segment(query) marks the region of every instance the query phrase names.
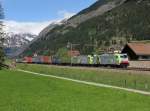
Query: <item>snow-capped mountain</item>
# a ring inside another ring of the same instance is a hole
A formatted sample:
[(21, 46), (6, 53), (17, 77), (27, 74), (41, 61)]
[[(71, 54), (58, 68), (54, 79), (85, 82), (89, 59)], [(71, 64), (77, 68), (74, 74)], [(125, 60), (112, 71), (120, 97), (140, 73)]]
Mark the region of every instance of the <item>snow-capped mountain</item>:
[(5, 42), (4, 40), (5, 51), (6, 55), (10, 57), (13, 57), (19, 54), (21, 51), (22, 50), (34, 39), (38, 36), (33, 34), (27, 33), (18, 33), (8, 32), (10, 33), (6, 33), (4, 34)]
[[(15, 57), (19, 55), (25, 50), (30, 47), (31, 44), (38, 39), (46, 35), (43, 35), (57, 26), (64, 24), (66, 21), (66, 19), (62, 19), (64, 20), (56, 20), (47, 22), (31, 23), (22, 23), (11, 21), (4, 21), (5, 28), (4, 26), (5, 36), (4, 34), (5, 40), (4, 45), (6, 49), (5, 50), (5, 51), (8, 56)], [(42, 33), (41, 31), (42, 29)]]
[(3, 36), (5, 36), (5, 42), (4, 43), (5, 47), (19, 47), (29, 44), (33, 39), (37, 37), (36, 35), (28, 33), (17, 33), (9, 32), (11, 33), (7, 33)]

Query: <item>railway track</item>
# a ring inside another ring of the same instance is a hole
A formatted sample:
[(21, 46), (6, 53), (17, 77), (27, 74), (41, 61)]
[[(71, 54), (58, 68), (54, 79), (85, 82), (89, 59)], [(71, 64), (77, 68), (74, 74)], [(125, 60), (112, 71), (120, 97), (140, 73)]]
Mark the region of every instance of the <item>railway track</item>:
[[(68, 67), (66, 66), (77, 67), (83, 67), (90, 68), (88, 67), (99, 68), (110, 69), (123, 70), (127, 70), (140, 71), (145, 71), (150, 72), (150, 68), (144, 68), (130, 67), (125, 68), (115, 67), (109, 67), (111, 66), (108, 67), (96, 65), (78, 65), (64, 64), (42, 64), (45, 65), (53, 65), (58, 66), (62, 66), (66, 67), (64, 66)], [(31, 64), (36, 64), (34, 63), (28, 63)]]
[(112, 67), (114, 68), (110, 67), (100, 67), (106, 69), (111, 69), (122, 70), (126, 70), (137, 71), (141, 71), (150, 72), (150, 68), (142, 68), (132, 67), (122, 68)]
[[(127, 68), (120, 68), (120, 67), (115, 67), (114, 65), (112, 68), (111, 66), (105, 67), (105, 66), (97, 66), (97, 65), (96, 66), (84, 66), (84, 67), (97, 67), (97, 68), (100, 67), (100, 68), (105, 68), (105, 69), (116, 69), (116, 70), (150, 71), (150, 68), (137, 68), (137, 67), (127, 67)], [(83, 65), (82, 65), (83, 66)]]
[[(87, 64), (86, 66), (83, 65), (81, 66), (80, 67), (97, 67), (97, 68), (104, 68), (104, 69), (116, 69), (116, 70), (133, 70), (133, 71), (145, 71), (146, 72), (147, 71), (147, 72), (150, 72), (150, 68), (137, 68), (137, 67), (127, 67), (127, 68), (120, 68), (120, 67), (110, 67), (110, 66), (109, 67), (105, 67), (105, 66), (88, 66)], [(76, 67), (76, 66), (73, 66), (73, 67)], [(64, 66), (64, 65), (61, 65)], [(65, 66), (66, 66), (66, 65)], [(78, 67), (79, 67), (79, 66)]]
[(150, 68), (139, 68), (133, 67), (129, 67), (125, 70), (129, 70), (142, 71), (150, 71)]

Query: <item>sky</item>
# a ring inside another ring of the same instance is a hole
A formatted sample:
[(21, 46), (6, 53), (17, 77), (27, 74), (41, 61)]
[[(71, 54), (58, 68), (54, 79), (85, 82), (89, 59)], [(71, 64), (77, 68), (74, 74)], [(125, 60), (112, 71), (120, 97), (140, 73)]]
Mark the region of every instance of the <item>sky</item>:
[(11, 32), (11, 31), (14, 32), (18, 33), (25, 32), (29, 32), (34, 34), (38, 34), (42, 29), (48, 25), (53, 22), (58, 22), (63, 19), (68, 18), (94, 3), (97, 0), (1, 0), (4, 9), (5, 17), (6, 31)]

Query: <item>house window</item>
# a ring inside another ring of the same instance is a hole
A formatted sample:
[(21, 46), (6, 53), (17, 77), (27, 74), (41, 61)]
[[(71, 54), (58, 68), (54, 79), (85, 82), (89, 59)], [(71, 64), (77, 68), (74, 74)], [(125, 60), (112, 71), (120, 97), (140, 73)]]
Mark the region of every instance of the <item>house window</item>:
[(142, 60), (150, 60), (150, 56), (148, 56), (142, 55), (144, 56), (140, 56), (139, 59)]

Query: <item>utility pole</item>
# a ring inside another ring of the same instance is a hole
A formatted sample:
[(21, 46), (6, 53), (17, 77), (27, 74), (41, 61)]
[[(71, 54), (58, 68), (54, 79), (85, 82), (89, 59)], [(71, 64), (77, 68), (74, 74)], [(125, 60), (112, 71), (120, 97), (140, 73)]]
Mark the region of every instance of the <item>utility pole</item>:
[[(72, 44), (71, 42), (71, 55), (73, 51), (73, 47), (81, 45), (79, 44)], [(71, 67), (72, 65), (72, 54), (71, 56)]]
[(72, 56), (73, 44), (71, 42), (70, 46), (71, 50), (70, 57), (71, 67), (72, 65)]
[(75, 44), (68, 42), (67, 47), (70, 47), (71, 54), (70, 55), (71, 67), (72, 65), (72, 57), (73, 47), (81, 45), (79, 44)]

